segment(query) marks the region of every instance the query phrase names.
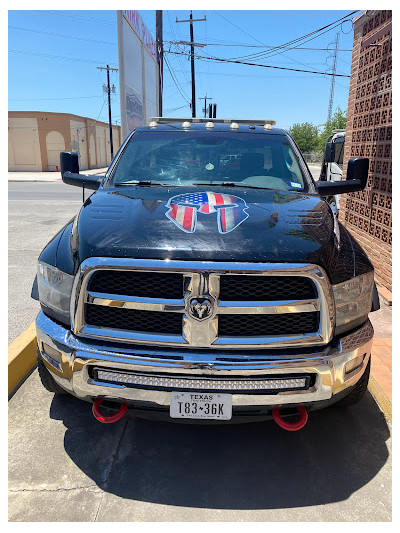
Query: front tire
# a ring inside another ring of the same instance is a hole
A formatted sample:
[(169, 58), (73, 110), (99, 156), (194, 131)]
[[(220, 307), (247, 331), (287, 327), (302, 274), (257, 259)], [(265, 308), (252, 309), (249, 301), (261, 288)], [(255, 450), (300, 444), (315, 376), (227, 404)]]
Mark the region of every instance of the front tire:
[(370, 358), (364, 373), (360, 379), (354, 387), (350, 393), (340, 400), (335, 404), (338, 407), (346, 407), (354, 405), (360, 402), (364, 396), (366, 392), (368, 384), (370, 373), (371, 362), (371, 358)]
[(37, 351), (37, 363), (39, 376), (41, 380), (42, 384), (46, 390), (55, 394), (60, 394), (64, 395), (68, 393), (58, 385), (55, 381), (46, 367), (42, 359), (39, 349)]

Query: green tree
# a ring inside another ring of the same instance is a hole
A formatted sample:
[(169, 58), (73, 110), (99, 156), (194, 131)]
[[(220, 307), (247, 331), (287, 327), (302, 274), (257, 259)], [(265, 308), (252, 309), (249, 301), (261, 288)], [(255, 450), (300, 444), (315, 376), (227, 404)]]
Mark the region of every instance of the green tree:
[(342, 111), (340, 107), (338, 107), (330, 120), (326, 122), (323, 126), (323, 130), (319, 136), (318, 147), (320, 150), (324, 150), (325, 143), (328, 138), (332, 134), (335, 129), (346, 129), (346, 115), (347, 111)]
[(318, 145), (319, 137), (318, 131), (318, 127), (308, 122), (303, 123), (299, 123), (293, 124), (289, 131), (289, 132), (296, 142), (300, 149), (304, 153), (308, 153), (316, 149)]

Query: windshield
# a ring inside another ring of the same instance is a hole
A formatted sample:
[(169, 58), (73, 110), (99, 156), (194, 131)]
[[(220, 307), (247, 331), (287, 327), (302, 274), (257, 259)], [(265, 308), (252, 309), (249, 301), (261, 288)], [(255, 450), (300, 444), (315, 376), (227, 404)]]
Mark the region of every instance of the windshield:
[(148, 185), (159, 184), (172, 186), (203, 185), (226, 185), (291, 190), (304, 190), (307, 184), (289, 140), (285, 135), (280, 135), (232, 132), (166, 131), (145, 131), (134, 134), (124, 151), (108, 182), (108, 186), (119, 186), (144, 182)]

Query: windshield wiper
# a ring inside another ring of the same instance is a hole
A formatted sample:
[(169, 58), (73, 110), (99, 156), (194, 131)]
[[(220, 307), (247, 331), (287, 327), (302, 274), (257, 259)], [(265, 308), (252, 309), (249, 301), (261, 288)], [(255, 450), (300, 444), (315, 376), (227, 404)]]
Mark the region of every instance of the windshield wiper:
[(209, 186), (223, 186), (249, 188), (258, 189), (273, 190), (277, 190), (272, 188), (264, 187), (253, 186), (246, 184), (240, 184), (233, 182), (212, 183), (208, 182), (209, 183), (193, 183), (193, 185), (197, 185), (204, 186), (208, 185)]
[(165, 186), (166, 184), (161, 183), (148, 180), (132, 180), (130, 181), (120, 182), (115, 184), (116, 188), (118, 186), (129, 185), (148, 186)]

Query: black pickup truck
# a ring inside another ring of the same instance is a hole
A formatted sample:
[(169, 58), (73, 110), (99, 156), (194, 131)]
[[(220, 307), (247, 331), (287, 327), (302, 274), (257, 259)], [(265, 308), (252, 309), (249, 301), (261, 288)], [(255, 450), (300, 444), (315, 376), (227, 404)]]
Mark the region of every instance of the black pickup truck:
[[(315, 183), (292, 137), (272, 121), (157, 118), (129, 134), (103, 177), (80, 174), (77, 153), (61, 153), (62, 181), (97, 191), (85, 200), (80, 211), (50, 242), (41, 253), (32, 295), (40, 300), (41, 310), (37, 318), (38, 368), (44, 386), (53, 393), (70, 393), (97, 406), (94, 414), (104, 423), (128, 409), (133, 415), (176, 421), (253, 421), (273, 417), (284, 427), (284, 417), (300, 411), (303, 426), (308, 412), (334, 403), (345, 407), (361, 400), (368, 384), (373, 329), (367, 315), (379, 307), (372, 266), (364, 251), (331, 211), (328, 199), (335, 195), (364, 189), (368, 177), (368, 159), (354, 157), (348, 164), (346, 181)], [(104, 406), (120, 408), (116, 415), (102, 416), (98, 408), (103, 400)]]

